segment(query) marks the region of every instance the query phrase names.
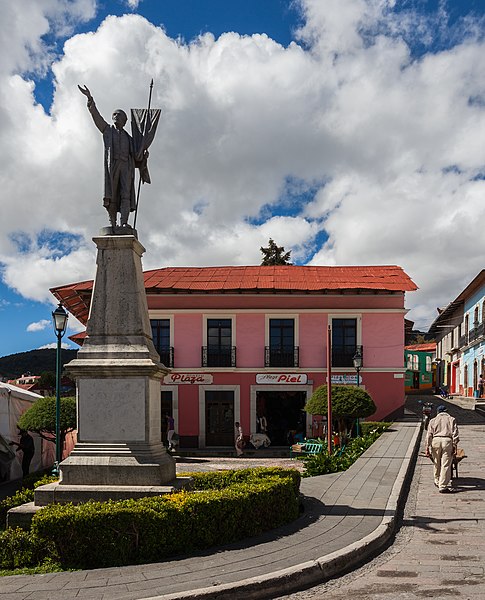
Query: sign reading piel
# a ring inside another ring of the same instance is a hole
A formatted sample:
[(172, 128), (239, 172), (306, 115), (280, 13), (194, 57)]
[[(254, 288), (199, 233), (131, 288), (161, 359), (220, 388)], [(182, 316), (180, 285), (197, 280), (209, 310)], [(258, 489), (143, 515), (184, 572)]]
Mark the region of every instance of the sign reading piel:
[(167, 385), (174, 384), (196, 384), (209, 385), (213, 383), (213, 377), (211, 374), (195, 373), (170, 373), (163, 378), (163, 384)]
[(308, 379), (306, 374), (278, 373), (270, 374), (272, 373), (265, 373), (261, 374), (256, 374), (256, 384), (306, 384)]

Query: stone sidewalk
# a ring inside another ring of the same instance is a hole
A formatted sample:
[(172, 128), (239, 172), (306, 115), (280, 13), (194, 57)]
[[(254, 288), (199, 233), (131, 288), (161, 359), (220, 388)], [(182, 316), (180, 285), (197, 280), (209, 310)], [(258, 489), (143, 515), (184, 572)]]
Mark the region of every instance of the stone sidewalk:
[(440, 494), (433, 484), (432, 464), (424, 454), (424, 443), (422, 442), (415, 471), (400, 527), (392, 545), (374, 559), (353, 572), (315, 587), (286, 596), (280, 596), (280, 600), (286, 599), (297, 600), (347, 600), (352, 597), (361, 600), (419, 600), (425, 598), (436, 600), (485, 600), (485, 482), (483, 471), (485, 460), (485, 419), (460, 399), (443, 400), (431, 397), (431, 401), (438, 405), (442, 403), (448, 405), (450, 414), (456, 417), (460, 433), (460, 445), (466, 452), (467, 458), (460, 463), (458, 478), (453, 481), (458, 492), (451, 494)]
[(414, 420), (395, 423), (347, 472), (304, 479), (301, 490), (305, 497), (305, 512), (297, 521), (261, 536), (187, 557), (177, 557), (164, 563), (74, 572), (53, 573), (44, 575), (3, 577), (0, 581), (0, 600), (63, 599), (85, 598), (91, 600), (138, 600), (152, 598), (171, 600), (182, 598), (230, 599), (272, 598), (322, 581), (354, 566), (374, 554), (392, 538), (397, 521), (396, 514), (408, 476), (412, 471), (420, 437), (420, 425)]

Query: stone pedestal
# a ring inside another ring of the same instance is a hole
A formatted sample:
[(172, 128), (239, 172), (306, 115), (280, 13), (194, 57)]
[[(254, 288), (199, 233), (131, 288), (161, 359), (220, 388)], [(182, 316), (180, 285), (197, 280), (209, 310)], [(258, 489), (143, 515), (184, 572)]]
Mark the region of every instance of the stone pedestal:
[(85, 340), (77, 358), (66, 365), (66, 369), (77, 381), (78, 441), (70, 456), (60, 464), (61, 478), (59, 483), (37, 488), (34, 501), (37, 506), (50, 502), (81, 501), (93, 497), (126, 498), (131, 487), (135, 496), (143, 489), (149, 495), (173, 490), (175, 485), (175, 461), (167, 452), (161, 441), (161, 415), (160, 380), (169, 371), (160, 362), (152, 341), (141, 261), (144, 248), (133, 235), (112, 235), (93, 238), (98, 249), (96, 273)]

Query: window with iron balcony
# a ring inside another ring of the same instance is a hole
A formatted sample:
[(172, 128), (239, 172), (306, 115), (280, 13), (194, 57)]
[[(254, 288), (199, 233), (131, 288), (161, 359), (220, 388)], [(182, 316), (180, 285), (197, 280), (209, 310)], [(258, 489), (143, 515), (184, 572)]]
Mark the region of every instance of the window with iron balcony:
[(363, 356), (363, 347), (357, 344), (357, 318), (334, 318), (332, 321), (332, 366), (337, 367), (354, 367), (353, 359), (358, 349)]
[(202, 346), (202, 351), (201, 362), (203, 367), (236, 367), (236, 349), (232, 344), (232, 319), (207, 319), (207, 346)]
[(299, 367), (299, 349), (295, 344), (295, 323), (294, 319), (277, 318), (269, 320), (269, 346), (265, 346), (265, 367)]
[(152, 335), (153, 342), (156, 350), (160, 356), (161, 363), (167, 367), (174, 368), (174, 350), (172, 346), (170, 346), (170, 319), (155, 319), (150, 321), (151, 325)]

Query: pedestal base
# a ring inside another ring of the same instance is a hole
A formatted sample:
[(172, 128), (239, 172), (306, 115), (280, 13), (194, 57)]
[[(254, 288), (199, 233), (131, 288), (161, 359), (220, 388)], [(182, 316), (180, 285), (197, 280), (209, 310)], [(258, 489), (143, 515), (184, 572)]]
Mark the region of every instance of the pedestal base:
[(160, 486), (140, 486), (64, 485), (58, 482), (38, 487), (35, 491), (35, 496), (34, 503), (35, 507), (44, 506), (54, 503), (59, 504), (71, 503), (78, 504), (90, 501), (94, 501), (105, 502), (109, 500), (114, 500), (137, 499), (150, 496), (158, 496), (178, 491), (182, 489), (190, 489), (192, 480), (188, 477), (180, 477), (170, 482), (170, 485)]
[(60, 485), (127, 486), (158, 486), (168, 484), (175, 479), (176, 473), (175, 461), (167, 452), (161, 443), (157, 444), (132, 443), (128, 444), (111, 444), (77, 443), (70, 456), (60, 464), (61, 476)]

